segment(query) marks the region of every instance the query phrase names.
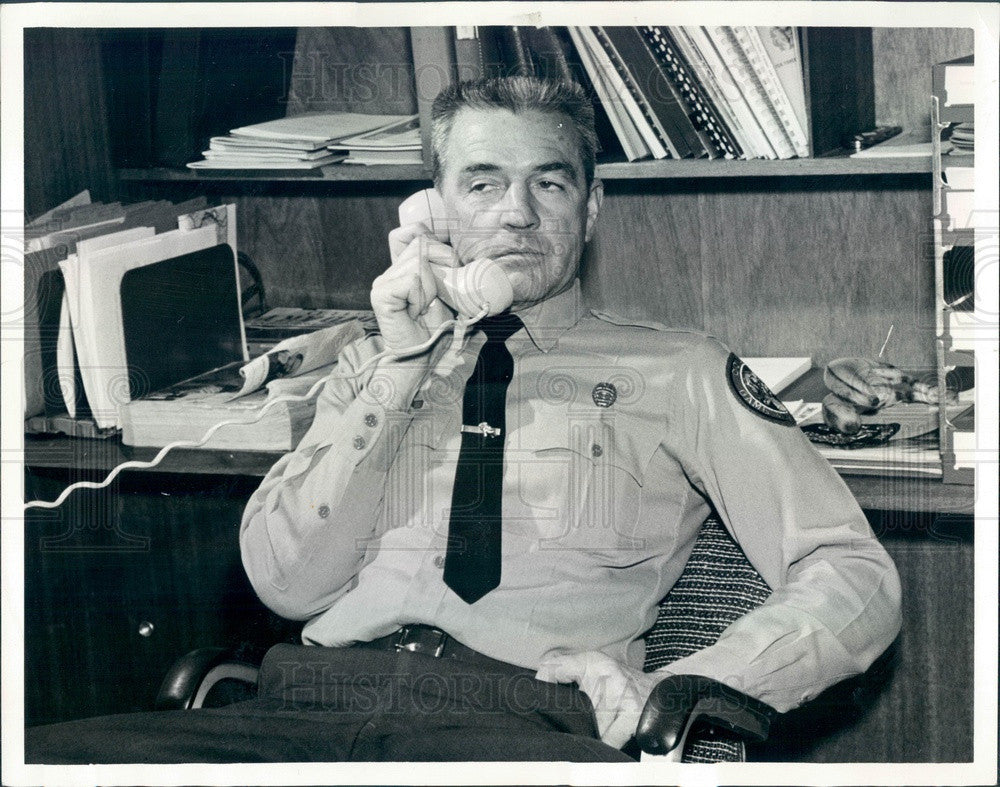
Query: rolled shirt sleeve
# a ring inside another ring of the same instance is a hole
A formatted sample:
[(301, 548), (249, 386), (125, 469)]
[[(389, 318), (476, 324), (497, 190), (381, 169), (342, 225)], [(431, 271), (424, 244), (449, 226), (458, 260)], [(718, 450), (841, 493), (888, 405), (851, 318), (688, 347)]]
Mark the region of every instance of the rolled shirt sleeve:
[(682, 381), (684, 391), (666, 406), (677, 441), (674, 448), (694, 485), (707, 495), (736, 541), (773, 591), (768, 600), (725, 630), (715, 645), (668, 665), (669, 673), (709, 676), (755, 697), (784, 712), (812, 698), (841, 679), (863, 672), (891, 643), (900, 629), (900, 583), (894, 564), (876, 538), (845, 483), (795, 425), (758, 412), (741, 399), (726, 370), (730, 355), (718, 342), (709, 339), (689, 353)]
[(350, 589), (365, 558), (364, 545), (376, 530), (391, 459), (413, 416), (407, 412), (387, 412), (379, 403), (379, 380), (369, 370), (358, 380), (355, 370), (381, 349), (379, 337), (369, 337), (347, 347), (317, 400), (314, 421), (296, 449), (277, 461), (249, 501), (241, 522), (240, 543), (243, 565), (259, 598), (278, 614), (291, 619), (306, 619), (323, 611)]

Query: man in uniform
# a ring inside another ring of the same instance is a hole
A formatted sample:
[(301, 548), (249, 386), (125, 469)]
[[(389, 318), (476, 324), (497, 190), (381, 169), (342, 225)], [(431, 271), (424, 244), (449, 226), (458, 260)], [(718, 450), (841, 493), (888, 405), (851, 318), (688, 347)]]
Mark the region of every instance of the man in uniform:
[[(372, 286), (372, 301), (381, 333), (350, 345), (319, 397), (314, 423), (297, 448), (276, 463), (247, 505), (240, 536), (245, 569), (262, 600), (280, 615), (306, 621), (303, 646), (268, 654), (259, 700), (227, 710), (141, 715), (145, 721), (111, 728), (154, 730), (145, 760), (185, 759), (478, 759), (621, 760), (647, 696), (665, 674), (694, 674), (714, 678), (785, 712), (839, 680), (865, 670), (896, 636), (900, 624), (898, 576), (846, 486), (803, 436), (784, 407), (734, 354), (703, 334), (589, 312), (582, 306), (577, 271), (601, 209), (602, 185), (595, 177), (592, 105), (575, 85), (516, 77), (459, 84), (443, 91), (434, 104), (435, 183), (451, 221), (450, 244), (435, 239), (425, 221), (403, 226), (389, 236), (393, 264)], [(680, 575), (702, 522), (713, 508), (772, 589), (770, 599), (726, 630), (716, 644), (654, 673), (643, 673), (643, 634), (654, 622), (658, 604)], [(447, 316), (430, 263), (461, 266), (486, 257), (501, 266), (513, 290), (512, 308), (413, 354)], [(114, 758), (134, 762), (140, 747), (120, 744)]]

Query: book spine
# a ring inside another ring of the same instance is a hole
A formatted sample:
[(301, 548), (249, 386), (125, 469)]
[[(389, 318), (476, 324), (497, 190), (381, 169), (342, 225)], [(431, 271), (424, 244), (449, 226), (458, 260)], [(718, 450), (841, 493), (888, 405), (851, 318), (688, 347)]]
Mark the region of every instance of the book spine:
[(652, 155), (658, 159), (674, 154), (657, 136), (649, 122), (644, 116), (639, 106), (624, 80), (598, 39), (594, 30), (588, 27), (580, 27), (578, 30), (584, 43), (588, 50), (598, 79), (603, 82), (607, 98), (608, 111), (617, 113), (620, 121), (626, 128), (627, 132), (635, 131), (634, 140), (641, 144), (645, 156)]
[(671, 40), (682, 61), (686, 66), (693, 82), (699, 85), (704, 99), (717, 114), (721, 121), (732, 137), (736, 146), (741, 150), (740, 158), (748, 158), (754, 155), (752, 146), (746, 133), (737, 119), (717, 82), (716, 78), (699, 51), (682, 27), (659, 28)]
[(780, 82), (791, 104), (797, 120), (808, 140), (809, 132), (809, 124), (805, 94), (805, 83), (801, 48), (799, 44), (799, 28), (787, 26), (756, 27), (758, 36)]
[(668, 31), (654, 27), (643, 27), (641, 30), (648, 44), (677, 88), (686, 105), (689, 117), (703, 142), (712, 153), (727, 158), (739, 158), (743, 150), (703, 91), (695, 75), (681, 55)]
[(680, 158), (685, 156), (685, 148), (678, 146), (679, 140), (670, 134), (663, 126), (644, 98), (627, 67), (602, 28), (594, 27), (593, 32), (597, 46), (603, 51), (615, 73), (608, 72), (609, 78), (620, 85), (621, 90), (617, 91), (627, 111), (642, 135), (654, 158), (663, 158), (667, 157)]
[(740, 48), (730, 27), (707, 27), (706, 30), (738, 88), (749, 106), (779, 158), (784, 159), (794, 157), (795, 150), (752, 67)]
[(532, 53), (526, 41), (524, 29), (520, 27), (514, 26), (510, 28), (510, 42), (513, 55), (516, 72), (525, 76), (534, 74), (534, 62), (532, 57)]
[(649, 150), (640, 137), (638, 131), (628, 118), (621, 115), (621, 104), (615, 98), (587, 40), (590, 31), (586, 28), (568, 27), (567, 29), (584, 70), (587, 74), (601, 107), (621, 145), (627, 159), (633, 161), (649, 156)]
[(478, 79), (484, 76), (484, 52), (478, 29), (473, 26), (455, 26), (454, 31), (455, 63), (457, 79), (460, 81)]
[(732, 31), (737, 43), (757, 77), (778, 119), (790, 140), (797, 156), (808, 157), (809, 147), (805, 131), (799, 123), (796, 113), (772, 63), (756, 29), (749, 27), (733, 27)]
[(721, 103), (729, 107), (746, 137), (746, 142), (743, 146), (746, 154), (772, 160), (778, 156), (729, 72), (728, 67), (719, 55), (705, 28), (699, 27), (686, 28), (676, 28), (702, 58), (708, 73), (713, 76), (713, 82), (722, 97)]
[(638, 28), (632, 27), (597, 28), (599, 38), (613, 60), (625, 73), (626, 82), (631, 82), (635, 87), (638, 102), (650, 116), (654, 127), (658, 127), (672, 143), (679, 157), (699, 157), (711, 151), (711, 147), (704, 144), (688, 115), (675, 86), (662, 70), (659, 62), (648, 46)]

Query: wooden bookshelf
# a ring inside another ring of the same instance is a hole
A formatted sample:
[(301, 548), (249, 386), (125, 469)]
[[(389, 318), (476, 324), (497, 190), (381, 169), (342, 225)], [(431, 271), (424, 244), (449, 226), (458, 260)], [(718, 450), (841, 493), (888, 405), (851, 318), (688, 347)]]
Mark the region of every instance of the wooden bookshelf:
[(597, 169), (598, 175), (607, 180), (621, 180), (655, 178), (725, 178), (823, 176), (911, 174), (931, 173), (930, 157), (896, 158), (875, 159), (871, 158), (853, 159), (846, 155), (825, 157), (777, 160), (705, 160), (683, 159), (600, 164)]
[(190, 169), (162, 167), (118, 169), (119, 180), (134, 182), (155, 182), (160, 181), (189, 182), (245, 181), (306, 183), (327, 181), (348, 182), (362, 182), (425, 181), (429, 179), (429, 175), (422, 165), (385, 165), (373, 166), (351, 165), (331, 165), (314, 170), (296, 171), (287, 170), (270, 172), (265, 170), (242, 171), (238, 170), (196, 171)]
[[(603, 163), (597, 165), (597, 175), (605, 180), (785, 177), (916, 174), (929, 174), (931, 170), (931, 156), (899, 158), (871, 158), (853, 159), (847, 155), (771, 161), (765, 160), (700, 160), (690, 159)], [(383, 165), (375, 166), (331, 165), (315, 171), (295, 172), (240, 171), (236, 170), (211, 172), (174, 168), (138, 168), (118, 170), (119, 179), (126, 181), (247, 181), (280, 182), (354, 181), (365, 182), (421, 181), (429, 179), (429, 173), (420, 165)]]

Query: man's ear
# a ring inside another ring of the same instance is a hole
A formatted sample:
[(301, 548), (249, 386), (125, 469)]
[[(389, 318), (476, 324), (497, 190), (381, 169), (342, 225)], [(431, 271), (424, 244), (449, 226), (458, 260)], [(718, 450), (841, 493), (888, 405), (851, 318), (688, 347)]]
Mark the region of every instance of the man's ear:
[(591, 240), (603, 199), (603, 184), (601, 180), (595, 178), (592, 182), (587, 202), (587, 213), (585, 237), (586, 243)]

